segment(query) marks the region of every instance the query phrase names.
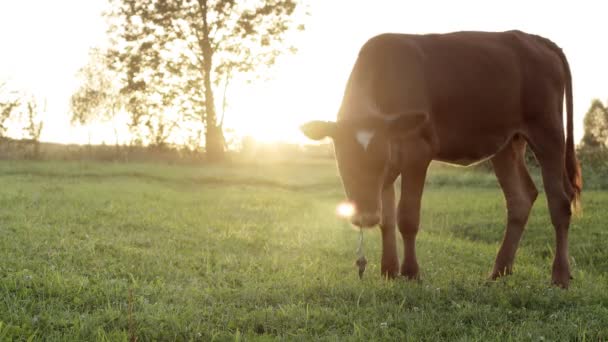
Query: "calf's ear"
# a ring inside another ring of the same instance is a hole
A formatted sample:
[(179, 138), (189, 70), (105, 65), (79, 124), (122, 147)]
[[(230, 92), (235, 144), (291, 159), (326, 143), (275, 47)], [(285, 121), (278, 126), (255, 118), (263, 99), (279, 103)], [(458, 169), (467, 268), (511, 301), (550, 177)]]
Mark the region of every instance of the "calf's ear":
[(337, 124), (335, 122), (321, 121), (311, 121), (301, 126), (300, 125), (300, 130), (309, 138), (313, 140), (320, 140), (326, 137), (334, 137), (336, 133), (337, 128)]
[(394, 138), (402, 138), (410, 135), (416, 132), (425, 125), (428, 119), (428, 114), (424, 112), (407, 112), (409, 113), (402, 114), (390, 119), (386, 120), (386, 129), (389, 137)]

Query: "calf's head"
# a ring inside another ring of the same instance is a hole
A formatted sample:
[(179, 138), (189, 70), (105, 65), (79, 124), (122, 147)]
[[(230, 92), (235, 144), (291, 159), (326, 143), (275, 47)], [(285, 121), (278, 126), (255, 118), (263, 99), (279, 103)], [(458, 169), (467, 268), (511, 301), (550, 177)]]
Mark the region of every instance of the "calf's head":
[(397, 149), (394, 148), (401, 140), (417, 132), (426, 120), (426, 114), (420, 113), (408, 113), (393, 118), (369, 117), (364, 119), (348, 120), (341, 120), (337, 122), (321, 121), (312, 121), (301, 126), (302, 132), (310, 139), (319, 140), (329, 136), (333, 141), (338, 168), (348, 201), (354, 206), (354, 213), (351, 217), (351, 223), (359, 227), (372, 227), (379, 223), (381, 218), (381, 197), (386, 174), (390, 164), (398, 160)]

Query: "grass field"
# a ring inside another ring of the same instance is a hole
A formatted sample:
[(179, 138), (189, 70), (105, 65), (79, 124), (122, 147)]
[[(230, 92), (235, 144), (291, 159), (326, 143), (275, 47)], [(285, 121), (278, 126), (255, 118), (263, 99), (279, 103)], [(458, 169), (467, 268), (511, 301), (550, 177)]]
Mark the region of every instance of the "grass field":
[(608, 340), (608, 193), (590, 190), (583, 195), (584, 214), (571, 224), (571, 261), (574, 278), (568, 291), (550, 287), (550, 269), (554, 240), (543, 195), (537, 200), (517, 258), (515, 274), (494, 283), (485, 282), (505, 227), (504, 201), (493, 175), (464, 169), (432, 168), (423, 201), (422, 226), (418, 244), (422, 281), (382, 280), (379, 273), (380, 238), (378, 229), (364, 233), (368, 267), (364, 279), (359, 281), (354, 264), (358, 233), (334, 215), (334, 208), (343, 195), (332, 161), (298, 164), (256, 165), (198, 167), (119, 164), (2, 161), (0, 167), (0, 340), (177, 340), (393, 340), (530, 340), (572, 340), (589, 341)]

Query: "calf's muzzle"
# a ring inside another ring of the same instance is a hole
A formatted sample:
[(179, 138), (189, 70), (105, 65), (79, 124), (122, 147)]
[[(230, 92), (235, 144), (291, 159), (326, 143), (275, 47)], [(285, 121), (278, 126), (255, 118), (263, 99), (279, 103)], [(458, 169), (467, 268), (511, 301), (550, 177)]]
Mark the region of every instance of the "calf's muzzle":
[(351, 218), (351, 223), (356, 226), (362, 228), (371, 228), (380, 223), (380, 214), (379, 210), (374, 212), (367, 212), (355, 213)]

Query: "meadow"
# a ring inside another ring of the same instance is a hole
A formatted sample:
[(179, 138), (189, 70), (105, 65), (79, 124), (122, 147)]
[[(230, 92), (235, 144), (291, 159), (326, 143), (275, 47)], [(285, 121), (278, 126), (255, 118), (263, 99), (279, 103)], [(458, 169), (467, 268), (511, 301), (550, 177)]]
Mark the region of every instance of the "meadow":
[(0, 161), (0, 340), (173, 341), (303, 340), (360, 341), (376, 340), (439, 341), (499, 340), (534, 341), (570, 340), (587, 341), (608, 340), (608, 192), (587, 189), (583, 194), (583, 215), (573, 220), (570, 233), (573, 280), (569, 291), (550, 286), (550, 268), (554, 247), (554, 237), (543, 194), (537, 200), (519, 250), (513, 275), (491, 283), (486, 281), (503, 234), (506, 218), (503, 198), (493, 174), (478, 170), (432, 166), (425, 191), (418, 247), (421, 281), (382, 280), (379, 269), (380, 235), (377, 229), (365, 232), (365, 251), (369, 264), (364, 278), (359, 280), (354, 264), (359, 233), (335, 215), (335, 207), (344, 196), (331, 159), (301, 163), (243, 164), (200, 166), (81, 162)]

